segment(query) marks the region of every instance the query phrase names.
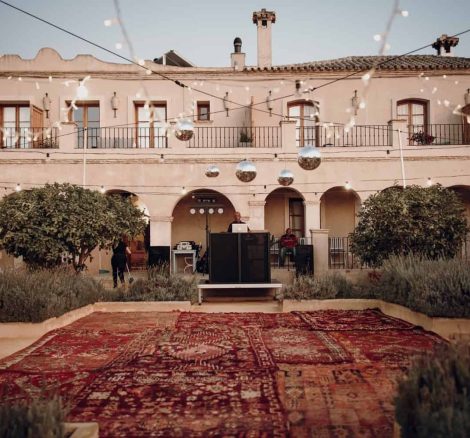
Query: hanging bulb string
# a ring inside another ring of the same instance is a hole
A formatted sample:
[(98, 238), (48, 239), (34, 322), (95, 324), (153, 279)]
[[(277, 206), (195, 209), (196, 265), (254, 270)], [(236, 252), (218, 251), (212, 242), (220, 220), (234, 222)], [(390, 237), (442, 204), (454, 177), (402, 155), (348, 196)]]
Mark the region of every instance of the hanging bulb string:
[[(18, 11), (57, 29), (96, 47), (120, 58), (121, 59), (153, 73), (183, 88), (190, 88), (180, 81), (152, 69), (103, 46), (64, 28), (25, 10), (11, 4), (3, 0), (0, 0), (0, 3)], [(226, 101), (239, 107), (234, 109), (248, 108), (252, 108), (257, 111), (265, 113), (270, 113), (267, 111), (254, 106), (265, 104), (265, 100), (258, 102), (251, 103), (247, 105), (229, 100)], [(346, 79), (362, 72), (371, 70), (368, 68), (354, 72), (325, 84), (313, 88), (308, 91), (313, 91)], [(378, 63), (376, 67), (380, 66), (395, 59), (411, 54), (428, 47), (432, 46), (433, 42), (417, 49), (405, 53)], [(224, 98), (196, 88), (191, 88), (192, 90), (216, 99), (223, 100)], [(295, 96), (296, 93), (271, 99), (274, 100), (280, 100)], [(457, 33), (451, 37), (459, 36), (470, 32), (470, 28)], [(272, 113), (273, 114), (284, 118), (284, 114)]]

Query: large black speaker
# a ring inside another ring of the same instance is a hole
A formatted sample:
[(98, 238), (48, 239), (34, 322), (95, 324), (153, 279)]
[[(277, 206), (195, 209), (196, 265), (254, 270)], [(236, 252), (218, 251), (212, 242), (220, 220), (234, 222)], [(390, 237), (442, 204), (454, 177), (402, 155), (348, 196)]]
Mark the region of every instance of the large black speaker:
[(238, 240), (238, 234), (234, 233), (211, 233), (210, 240), (209, 267), (210, 283), (239, 283), (239, 263)]
[(296, 247), (295, 266), (297, 275), (301, 274), (304, 275), (313, 274), (313, 245), (298, 245)]
[(165, 264), (169, 265), (170, 261), (170, 246), (150, 246), (148, 256), (148, 264), (150, 267)]
[(240, 239), (241, 283), (270, 283), (271, 279), (270, 273), (269, 252), (269, 233), (240, 233)]
[(213, 233), (210, 235), (209, 278), (210, 283), (269, 283), (271, 280), (270, 275), (269, 252), (269, 233)]

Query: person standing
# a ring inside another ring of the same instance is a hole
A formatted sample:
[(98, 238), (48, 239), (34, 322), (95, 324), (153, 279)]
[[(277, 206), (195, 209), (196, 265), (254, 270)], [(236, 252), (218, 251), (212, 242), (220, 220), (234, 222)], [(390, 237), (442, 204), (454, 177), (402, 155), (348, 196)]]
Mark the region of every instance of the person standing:
[(232, 232), (232, 225), (235, 224), (244, 224), (246, 223), (241, 220), (241, 216), (240, 212), (236, 211), (234, 214), (234, 219), (230, 224), (227, 230), (227, 232)]
[(282, 267), (284, 266), (286, 256), (291, 253), (295, 258), (296, 248), (298, 242), (297, 238), (290, 228), (287, 228), (285, 234), (280, 237), (279, 243), (280, 247), (279, 260), (279, 266)]
[(118, 275), (122, 286), (125, 283), (124, 278), (124, 272), (126, 268), (127, 260), (127, 255), (132, 253), (131, 252), (125, 241), (123, 236), (119, 241), (116, 247), (113, 248), (113, 254), (111, 260), (112, 269), (113, 283), (114, 288), (118, 287), (117, 286), (117, 281)]

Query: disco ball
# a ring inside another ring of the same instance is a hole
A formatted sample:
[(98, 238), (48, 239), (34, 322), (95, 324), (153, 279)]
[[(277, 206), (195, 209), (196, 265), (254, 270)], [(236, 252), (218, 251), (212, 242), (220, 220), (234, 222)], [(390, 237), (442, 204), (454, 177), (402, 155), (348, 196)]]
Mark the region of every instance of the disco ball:
[(236, 168), (236, 175), (239, 180), (243, 182), (250, 182), (255, 179), (255, 178), (257, 174), (256, 166), (251, 162), (246, 160), (239, 162)]
[(175, 134), (176, 138), (182, 141), (186, 141), (190, 140), (193, 136), (194, 132), (194, 126), (192, 122), (188, 120), (182, 120), (177, 122), (175, 129)]
[(294, 173), (289, 170), (285, 169), (280, 172), (280, 173), (278, 177), (278, 181), (280, 185), (284, 186), (288, 186), (292, 184), (294, 180)]
[(220, 172), (219, 168), (213, 164), (206, 169), (205, 174), (207, 177), (211, 178), (219, 176)]
[(321, 156), (320, 152), (317, 148), (310, 146), (306, 146), (301, 148), (298, 154), (298, 163), (300, 167), (306, 170), (313, 170), (317, 168), (321, 163)]

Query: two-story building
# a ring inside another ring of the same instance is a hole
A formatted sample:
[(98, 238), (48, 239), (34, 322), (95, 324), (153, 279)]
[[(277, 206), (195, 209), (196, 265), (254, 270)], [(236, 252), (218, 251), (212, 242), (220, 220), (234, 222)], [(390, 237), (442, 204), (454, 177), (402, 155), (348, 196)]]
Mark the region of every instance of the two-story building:
[[(140, 65), (104, 62), (85, 54), (66, 61), (52, 48), (41, 49), (34, 59), (23, 59), (16, 55), (0, 56), (0, 196), (54, 182), (69, 182), (93, 189), (130, 196), (149, 215), (148, 242), (152, 251), (163, 253), (180, 241), (195, 241), (205, 246), (206, 230), (225, 231), (237, 209), (252, 230), (267, 230), (277, 238), (288, 228), (315, 245), (315, 269), (350, 268), (355, 264), (348, 251), (347, 235), (354, 230), (357, 211), (367, 196), (395, 185), (439, 183), (460, 193), (470, 216), (470, 58), (455, 57), (450, 52), (457, 42), (442, 36), (435, 45), (438, 54), (395, 56), (356, 56), (290, 65), (271, 65), (271, 35), (276, 13), (264, 10), (252, 14), (258, 33), (258, 66), (246, 66), (241, 40), (236, 37), (228, 68), (196, 67), (173, 51), (151, 61), (139, 61)], [(319, 148), (322, 164), (314, 170), (305, 170), (297, 164), (299, 149), (307, 144)], [(245, 159), (254, 163), (257, 177), (246, 183), (236, 177), (236, 166)], [(134, 265), (144, 264), (148, 254), (143, 236), (133, 242)], [(181, 120), (193, 123), (193, 137), (186, 141), (176, 138)], [(89, 269), (109, 268), (109, 254), (97, 254)], [(279, 184), (278, 177), (285, 168), (293, 173), (293, 182), (287, 186)], [(13, 263), (3, 253), (0, 266)], [(216, 166), (219, 172), (210, 172), (210, 166)]]

